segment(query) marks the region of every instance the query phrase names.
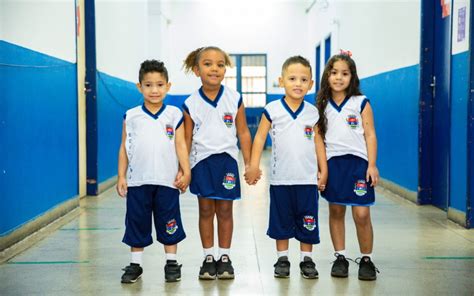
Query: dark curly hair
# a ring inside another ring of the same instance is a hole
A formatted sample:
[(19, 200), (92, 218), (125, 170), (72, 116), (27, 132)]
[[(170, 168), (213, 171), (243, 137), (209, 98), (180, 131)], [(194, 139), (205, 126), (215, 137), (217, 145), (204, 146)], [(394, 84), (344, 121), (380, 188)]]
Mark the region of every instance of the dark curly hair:
[(167, 69), (165, 66), (163, 62), (156, 60), (152, 59), (154, 60), (145, 60), (145, 61), (141, 63), (141, 66), (139, 72), (139, 82), (141, 83), (146, 73), (157, 72), (163, 75), (167, 83), (169, 79)]

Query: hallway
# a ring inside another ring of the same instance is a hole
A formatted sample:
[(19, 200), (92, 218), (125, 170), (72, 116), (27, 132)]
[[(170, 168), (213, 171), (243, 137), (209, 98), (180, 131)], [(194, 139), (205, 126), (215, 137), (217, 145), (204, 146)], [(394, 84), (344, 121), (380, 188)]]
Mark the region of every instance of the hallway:
[[(235, 225), (233, 245), (231, 255), (236, 271), (236, 279), (232, 281), (199, 281), (197, 277), (202, 258), (202, 252), (197, 224), (198, 214), (196, 198), (188, 192), (181, 196), (181, 207), (187, 239), (179, 246), (178, 261), (183, 264), (181, 283), (164, 283), (164, 252), (157, 242), (144, 251), (144, 275), (136, 284), (126, 285), (120, 283), (121, 269), (128, 264), (129, 254), (127, 246), (121, 243), (124, 227), (125, 202), (118, 196), (113, 188), (96, 197), (82, 198), (79, 216), (31, 248), (0, 266), (0, 295), (208, 295), (306, 295), (310, 294), (329, 295), (472, 295), (474, 288), (474, 233), (447, 220), (446, 213), (431, 206), (417, 206), (382, 189), (378, 191), (376, 204), (372, 209), (375, 237), (374, 261), (380, 272), (376, 282), (365, 282), (357, 280), (357, 266), (351, 262), (349, 279), (331, 278), (332, 247), (328, 227), (328, 208), (326, 200), (320, 200), (320, 224), (321, 244), (315, 247), (314, 258), (320, 275), (318, 280), (307, 280), (300, 277), (298, 265), (299, 254), (297, 241), (290, 242), (291, 279), (277, 279), (273, 277), (273, 264), (276, 259), (275, 243), (266, 236), (268, 213), (268, 197), (266, 180), (262, 179), (256, 187), (243, 186), (243, 199), (235, 203), (234, 217)], [(359, 255), (354, 228), (350, 215), (346, 223), (348, 256), (354, 259)], [(262, 163), (268, 163), (268, 153)]]

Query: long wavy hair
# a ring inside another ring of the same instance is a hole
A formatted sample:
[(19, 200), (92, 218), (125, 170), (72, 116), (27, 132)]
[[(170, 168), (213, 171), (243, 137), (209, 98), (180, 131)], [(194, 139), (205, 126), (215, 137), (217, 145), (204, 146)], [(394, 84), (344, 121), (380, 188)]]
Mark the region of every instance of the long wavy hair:
[(345, 54), (339, 54), (331, 57), (327, 63), (323, 72), (321, 80), (321, 87), (317, 94), (316, 102), (316, 106), (318, 110), (319, 115), (319, 119), (317, 123), (320, 135), (324, 138), (327, 131), (327, 118), (325, 114), (325, 111), (328, 104), (329, 100), (332, 96), (332, 90), (329, 84), (329, 77), (334, 66), (334, 63), (338, 61), (345, 61), (349, 67), (351, 75), (351, 79), (348, 87), (345, 91), (346, 98), (348, 97), (362, 94), (359, 88), (360, 82), (357, 73), (356, 65), (353, 59), (349, 55)]

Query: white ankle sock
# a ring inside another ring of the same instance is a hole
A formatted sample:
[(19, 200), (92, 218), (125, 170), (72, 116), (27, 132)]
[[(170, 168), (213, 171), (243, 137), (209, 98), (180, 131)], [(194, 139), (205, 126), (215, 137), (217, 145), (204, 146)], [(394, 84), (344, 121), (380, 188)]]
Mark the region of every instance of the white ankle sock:
[(304, 261), (304, 257), (306, 257), (306, 256), (311, 258), (312, 260), (312, 252), (305, 252), (301, 251), (300, 254), (300, 262), (303, 262)]
[(176, 260), (177, 256), (177, 254), (173, 253), (166, 253), (165, 256), (166, 256), (166, 260)]
[(141, 266), (142, 262), (142, 259), (143, 251), (138, 251), (140, 252), (131, 252), (131, 263), (140, 264)]
[(225, 255), (229, 256), (230, 250), (230, 248), (220, 248), (219, 246), (218, 252), (218, 256), (219, 260), (223, 255)]
[(214, 247), (210, 247), (212, 248), (203, 248), (204, 257), (209, 256), (207, 255), (212, 255), (214, 258)]
[(372, 260), (372, 253), (366, 254), (361, 253), (361, 257), (367, 256), (368, 257)]
[(288, 252), (289, 254), (288, 250), (284, 250), (286, 251), (277, 251), (277, 257), (279, 258), (283, 256), (287, 256), (288, 258)]
[(335, 255), (337, 253), (341, 255), (346, 256), (346, 250), (345, 249), (343, 250), (334, 251)]

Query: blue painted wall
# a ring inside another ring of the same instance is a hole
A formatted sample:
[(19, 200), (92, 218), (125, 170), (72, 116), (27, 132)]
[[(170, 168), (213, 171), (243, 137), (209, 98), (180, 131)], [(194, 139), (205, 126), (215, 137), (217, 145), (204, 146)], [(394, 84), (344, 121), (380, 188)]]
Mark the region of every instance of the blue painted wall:
[(418, 181), (418, 126), (419, 82), (419, 66), (416, 65), (383, 73), (361, 80), (361, 90), (370, 99), (374, 112), (375, 123), (378, 142), (378, 157), (377, 164), (382, 178), (389, 180), (411, 191), (417, 191)]
[(0, 192), (0, 237), (5, 235), (61, 203), (78, 195), (78, 169), (77, 98), (76, 65), (41, 53), (0, 40), (0, 140)]
[(452, 56), (452, 69), (451, 92), (451, 142), (450, 169), (451, 173), (450, 178), (450, 197), (449, 206), (466, 213), (467, 187), (467, 124), (468, 116), (467, 112), (469, 88), (469, 52), (467, 51)]
[(106, 74), (102, 72), (98, 72), (97, 77), (97, 105), (98, 147), (98, 180), (99, 184), (117, 175), (118, 153), (121, 141), (123, 116), (127, 110), (143, 103), (142, 96), (136, 88), (135, 84)]

